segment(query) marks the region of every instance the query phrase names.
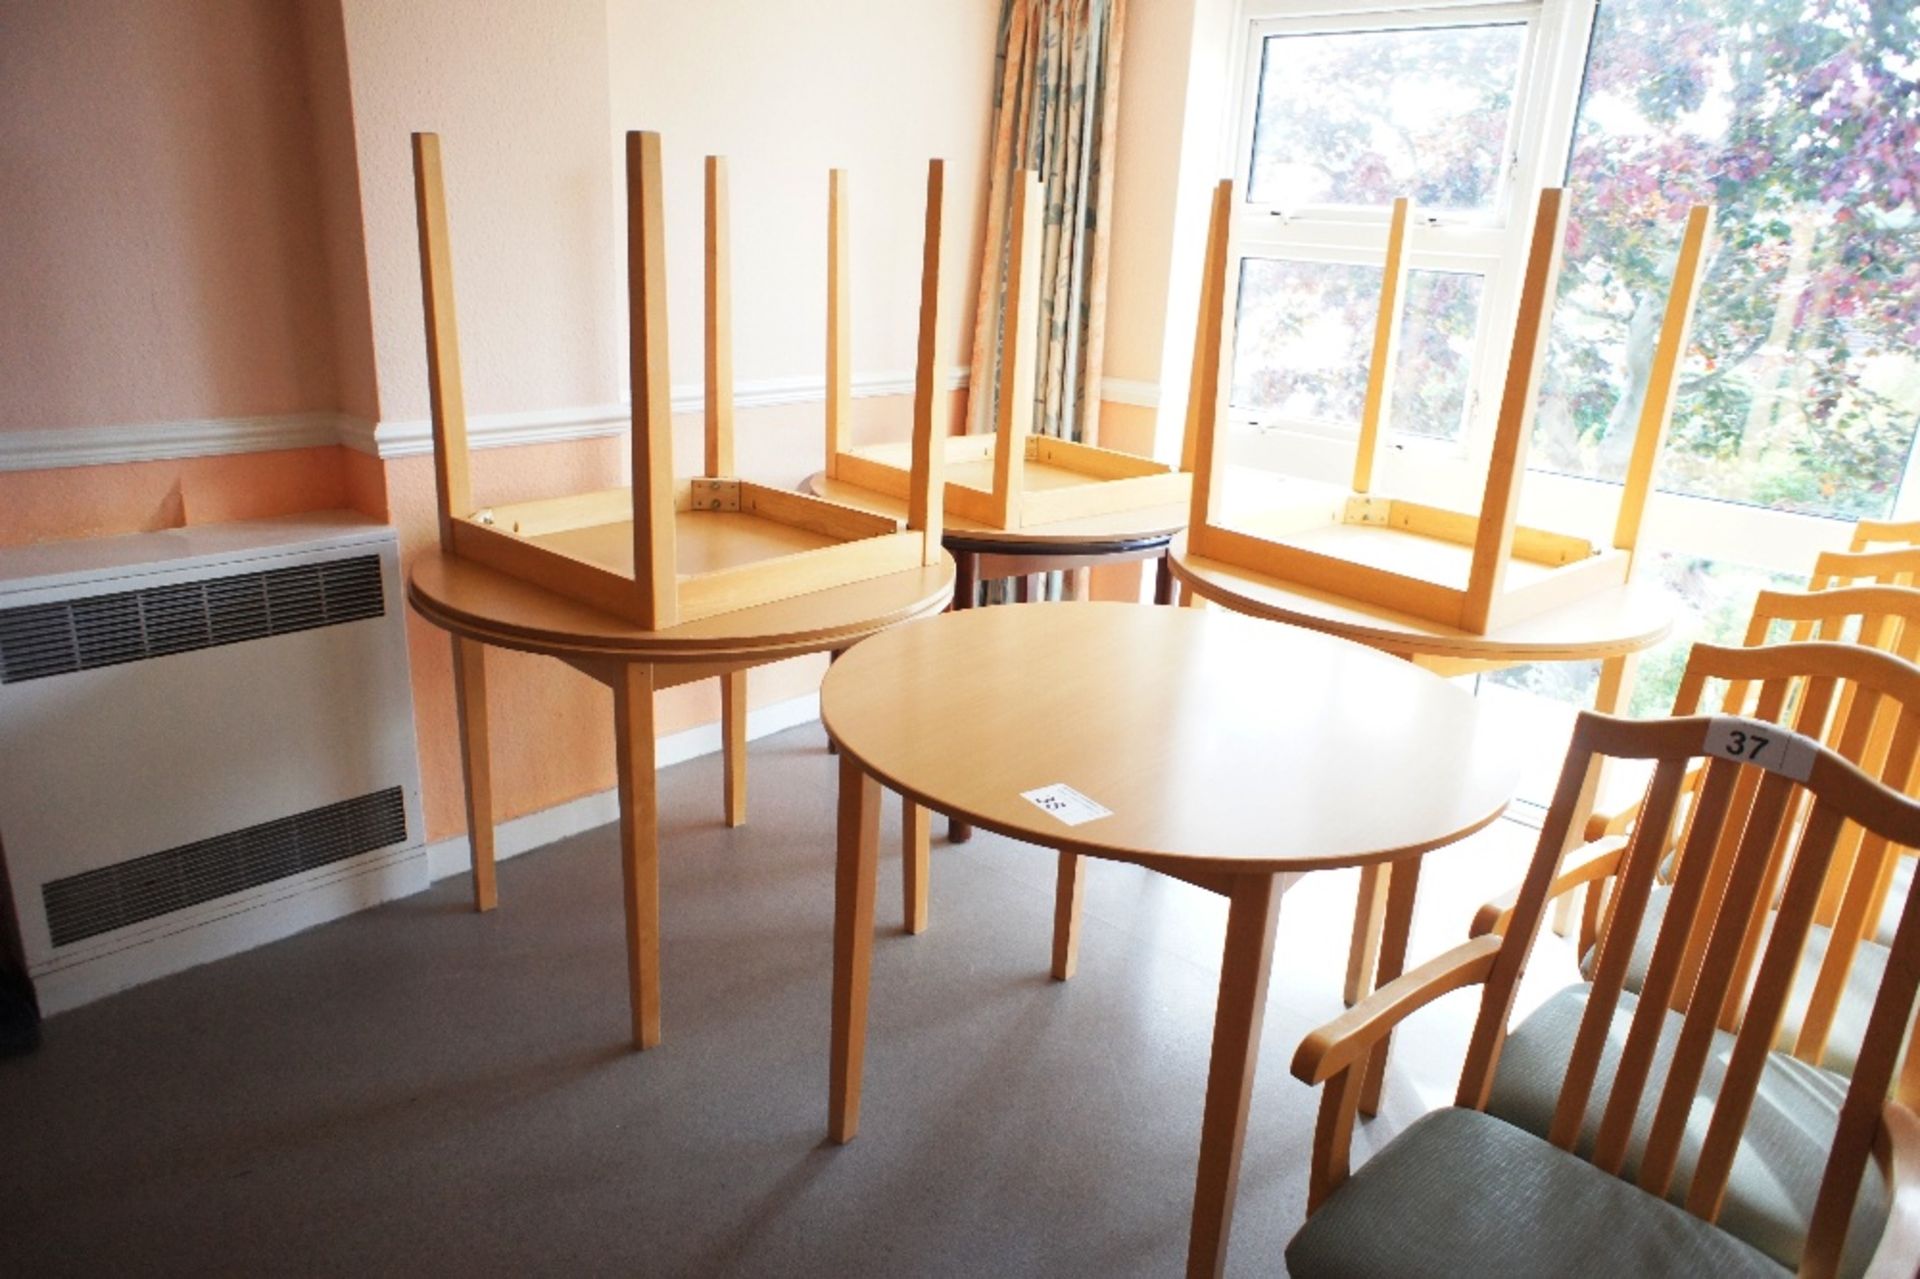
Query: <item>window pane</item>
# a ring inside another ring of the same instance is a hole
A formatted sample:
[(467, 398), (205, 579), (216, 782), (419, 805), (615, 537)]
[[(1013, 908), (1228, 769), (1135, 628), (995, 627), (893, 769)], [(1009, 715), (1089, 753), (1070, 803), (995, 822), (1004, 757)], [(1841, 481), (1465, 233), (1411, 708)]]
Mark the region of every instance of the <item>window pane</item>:
[(1625, 472), (1684, 210), (1693, 201), (1715, 202), (1717, 248), (1702, 290), (1658, 484), (1672, 491), (1838, 517), (1880, 516), (1890, 511), (1920, 417), (1920, 181), (1920, 99), (1915, 16), (1872, 0), (1843, 0), (1816, 10), (1782, 0), (1606, 0), (1600, 6), (1571, 157), (1567, 252), (1532, 460), (1534, 466), (1618, 480)]
[(1405, 194), (1420, 208), (1454, 211), (1484, 210), (1494, 205), (1508, 150), (1507, 134), (1526, 34), (1525, 24), (1509, 24), (1272, 36), (1264, 39), (1248, 198), (1291, 208), (1312, 204), (1381, 205)]
[(1460, 437), (1467, 408), (1468, 389), (1480, 309), (1483, 277), (1463, 272), (1411, 271), (1408, 275), (1388, 425), (1392, 430), (1428, 438), (1453, 440)]
[[(1322, 423), (1357, 430), (1363, 409), (1382, 278), (1381, 267), (1292, 260), (1248, 258), (1242, 262), (1230, 402), (1235, 409), (1263, 416)], [(1483, 281), (1477, 274), (1412, 270), (1407, 279), (1389, 429), (1436, 439), (1457, 439), (1461, 433)]]
[(1235, 334), (1231, 403), (1234, 408), (1260, 414), (1357, 427), (1365, 397), (1367, 369), (1382, 277), (1382, 268), (1348, 264), (1248, 258), (1242, 262)]

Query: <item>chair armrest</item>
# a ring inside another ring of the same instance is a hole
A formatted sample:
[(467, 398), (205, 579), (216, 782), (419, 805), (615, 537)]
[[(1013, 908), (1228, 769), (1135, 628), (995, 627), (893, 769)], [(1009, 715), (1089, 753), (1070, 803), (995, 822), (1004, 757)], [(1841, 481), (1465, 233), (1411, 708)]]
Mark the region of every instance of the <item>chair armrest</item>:
[[(1610, 837), (1587, 845), (1571, 854), (1549, 887), (1546, 901), (1551, 901), (1582, 886), (1615, 874), (1628, 840), (1624, 837)], [(1517, 886), (1482, 905), (1476, 913), (1468, 931), (1471, 937), (1505, 933), (1519, 892)]]
[(1318, 1085), (1365, 1059), (1367, 1052), (1402, 1020), (1446, 993), (1484, 980), (1503, 941), (1499, 936), (1484, 936), (1465, 942), (1376, 989), (1340, 1016), (1311, 1032), (1300, 1044), (1293, 1059), (1292, 1074), (1309, 1085)]
[(1912, 1279), (1916, 1257), (1920, 1257), (1920, 1115), (1891, 1100), (1884, 1105), (1882, 1134), (1886, 1142), (1889, 1212), (1887, 1222), (1865, 1275), (1865, 1279)]
[(1498, 936), (1483, 936), (1463, 943), (1375, 990), (1344, 1014), (1314, 1031), (1302, 1041), (1293, 1059), (1292, 1074), (1310, 1085), (1324, 1085), (1309, 1172), (1308, 1205), (1309, 1216), (1348, 1177), (1352, 1132), (1372, 1050), (1397, 1023), (1447, 992), (1485, 980), (1505, 940)]

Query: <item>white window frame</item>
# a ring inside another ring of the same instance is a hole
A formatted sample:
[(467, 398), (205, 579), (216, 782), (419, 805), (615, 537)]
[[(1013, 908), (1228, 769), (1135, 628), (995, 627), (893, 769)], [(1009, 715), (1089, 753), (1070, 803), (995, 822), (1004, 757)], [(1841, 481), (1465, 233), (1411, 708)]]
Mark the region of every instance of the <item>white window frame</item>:
[[(1476, 223), (1458, 215), (1416, 219), (1407, 236), (1409, 269), (1475, 269), (1487, 263), (1465, 425), (1457, 443), (1388, 430), (1382, 437), (1381, 485), (1403, 496), (1472, 510), (1480, 501), (1517, 303), (1517, 287), (1535, 192), (1565, 174), (1598, 0), (1241, 0), (1233, 60), (1235, 78), (1222, 146), (1243, 198), (1235, 205), (1229, 280), (1237, 281), (1245, 257), (1276, 257), (1382, 266), (1387, 208), (1308, 206), (1281, 215), (1247, 201), (1263, 39), (1274, 34), (1385, 29), (1523, 19), (1531, 28), (1515, 100), (1516, 122), (1501, 218)], [(1642, 540), (1653, 548), (1804, 575), (1816, 550), (1847, 545), (1852, 520), (1779, 511), (1725, 500), (1656, 491), (1651, 495)], [(1230, 412), (1229, 458), (1236, 463), (1343, 485), (1352, 475), (1354, 428)], [(1522, 520), (1610, 529), (1620, 484), (1530, 469), (1522, 491)], [(1920, 461), (1920, 439), (1916, 439), (1890, 518), (1920, 519), (1920, 483), (1908, 483)]]
[[(1322, 204), (1284, 209), (1250, 200), (1252, 156), (1264, 43), (1267, 36), (1505, 23), (1521, 23), (1526, 30), (1508, 136), (1509, 154), (1492, 216), (1415, 210), (1406, 248), (1409, 270), (1460, 271), (1480, 276), (1481, 292), (1475, 353), (1470, 363), (1466, 410), (1459, 438), (1446, 441), (1389, 430), (1382, 443), (1417, 470), (1430, 497), (1472, 488), (1472, 475), (1484, 470), (1506, 351), (1489, 336), (1511, 327), (1525, 238), (1508, 232), (1527, 225), (1534, 195), (1547, 174), (1564, 168), (1564, 149), (1542, 144), (1558, 117), (1571, 118), (1571, 105), (1553, 101), (1557, 66), (1569, 53), (1561, 33), (1570, 8), (1591, 16), (1592, 0), (1502, 0), (1467, 3), (1462, 0), (1246, 0), (1239, 30), (1230, 154), (1242, 198), (1236, 202), (1230, 278), (1237, 280), (1246, 258), (1276, 258), (1381, 267), (1389, 209)], [(1358, 426), (1233, 410), (1227, 424), (1240, 429), (1235, 460), (1297, 471), (1303, 459), (1318, 479), (1345, 480)]]

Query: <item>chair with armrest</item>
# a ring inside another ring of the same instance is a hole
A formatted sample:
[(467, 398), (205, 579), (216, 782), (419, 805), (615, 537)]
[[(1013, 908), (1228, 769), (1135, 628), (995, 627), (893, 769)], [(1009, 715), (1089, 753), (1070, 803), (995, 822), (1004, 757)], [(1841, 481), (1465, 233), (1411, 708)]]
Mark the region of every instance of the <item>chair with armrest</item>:
[[(1835, 749), (1842, 757), (1902, 793), (1913, 790), (1920, 747), (1920, 668), (1889, 653), (1855, 645), (1816, 641), (1749, 648), (1694, 647), (1676, 696), (1674, 715), (1708, 712), (1707, 682), (1725, 683), (1718, 712), (1783, 725)], [(1811, 1060), (1844, 1075), (1855, 1067), (1871, 1001), (1890, 951), (1875, 935), (1899, 852), (1855, 827), (1842, 836), (1818, 887), (1804, 974), (1782, 1020), (1781, 1048), (1804, 1044)], [(1736, 829), (1696, 855), (1691, 830), (1702, 804), (1705, 771), (1696, 769), (1681, 779), (1680, 818), (1662, 837), (1656, 881), (1634, 942), (1624, 980), (1629, 992), (1642, 992), (1661, 920), (1688, 855), (1707, 858), (1710, 884), (1724, 884), (1738, 844)], [(1584, 890), (1585, 900), (1576, 944), (1584, 972), (1592, 976), (1602, 941), (1618, 923), (1619, 877), (1628, 844), (1625, 830), (1616, 830), (1571, 852), (1548, 887), (1548, 900)], [(1792, 830), (1803, 814), (1788, 812), (1772, 853), (1763, 901), (1773, 904), (1786, 875), (1785, 851)], [(1507, 929), (1512, 921), (1517, 890), (1480, 908), (1470, 930), (1476, 935)], [(1707, 945), (1706, 924), (1697, 924), (1682, 958), (1680, 989), (1683, 996), (1697, 973)], [(1752, 962), (1773, 917), (1763, 910), (1743, 948), (1740, 993), (1754, 977)], [(1730, 1027), (1738, 997), (1730, 997), (1722, 1022)]]
[[(1873, 845), (1920, 845), (1920, 804), (1877, 782), (1834, 751), (1764, 720), (1714, 715), (1639, 722), (1582, 713), (1536, 850), (1504, 931), (1481, 935), (1387, 984), (1301, 1042), (1292, 1072), (1324, 1090), (1313, 1152), (1307, 1221), (1286, 1250), (1294, 1276), (1591, 1273), (1912, 1276), (1920, 1245), (1920, 1070), (1895, 1071), (1920, 983), (1920, 896), (1907, 900), (1851, 1079), (1820, 1069), (1806, 1053), (1775, 1048), (1811, 935), (1821, 884), (1851, 830)], [(1641, 819), (1625, 844), (1591, 982), (1569, 986), (1510, 1029), (1520, 978), (1542, 923), (1588, 766), (1604, 758), (1653, 762)], [(1445, 993), (1478, 983), (1484, 987), (1454, 1106), (1421, 1118), (1351, 1174), (1348, 1147), (1370, 1053), (1400, 1021)], [(1704, 759), (1703, 777), (1641, 992), (1625, 988), (1630, 956), (1667, 854), (1688, 771)], [(1787, 870), (1779, 907), (1755, 952), (1755, 923), (1767, 913), (1777, 863)], [(1730, 840), (1733, 853), (1720, 877), (1708, 852)], [(1697, 935), (1707, 939), (1696, 970), (1685, 969)]]

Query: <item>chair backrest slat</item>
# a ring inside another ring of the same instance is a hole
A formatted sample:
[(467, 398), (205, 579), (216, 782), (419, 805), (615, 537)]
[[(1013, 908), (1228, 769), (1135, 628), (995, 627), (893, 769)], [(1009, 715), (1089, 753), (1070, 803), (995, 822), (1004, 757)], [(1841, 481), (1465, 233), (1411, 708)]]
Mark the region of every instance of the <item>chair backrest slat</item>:
[[(1710, 1222), (1717, 1218), (1741, 1134), (1745, 1127), (1766, 1059), (1778, 1035), (1812, 920), (1814, 902), (1843, 825), (1842, 813), (1830, 804), (1815, 803), (1802, 832), (1786, 894), (1773, 924), (1751, 997), (1747, 1002), (1687, 1196), (1687, 1209)], [(1736, 973), (1734, 990), (1741, 988), (1740, 975)]]
[[(1645, 1086), (1659, 1042), (1687, 934), (1685, 927), (1662, 928), (1656, 942), (1598, 1133), (1593, 1162), (1616, 1176), (1623, 1166)], [(1704, 847), (1714, 842), (1727, 818), (1740, 767), (1732, 761), (1715, 760), (1708, 763), (1693, 825), (1668, 902), (1668, 912), (1674, 919), (1690, 920), (1705, 887), (1710, 863)], [(1637, 936), (1637, 932), (1617, 936), (1626, 950)]]
[(1550, 1141), (1564, 1149), (1572, 1149), (1578, 1137), (1604, 1047), (1625, 981), (1634, 947), (1664, 852), (1686, 772), (1683, 762), (1666, 761), (1657, 767), (1617, 876), (1608, 930), (1603, 940), (1584, 1015), (1575, 1037), (1567, 1074), (1548, 1136)]
[[(1801, 1026), (1792, 1049), (1797, 1058), (1816, 1064), (1822, 1059), (1858, 950), (1878, 919), (1883, 885), (1889, 881), (1896, 858), (1892, 844), (1883, 836), (1854, 826), (1847, 833), (1856, 836), (1851, 865), (1843, 868), (1838, 864), (1847, 847), (1845, 840), (1827, 877), (1829, 884), (1843, 877), (1838, 872), (1844, 869), (1845, 887), (1829, 933), (1828, 943)], [(1914, 786), (1916, 756), (1920, 754), (1920, 709), (1909, 708), (1902, 713), (1885, 765), (1878, 776), (1909, 794)]]
[[(1736, 852), (1718, 900), (1710, 897), (1702, 904), (1711, 927), (1692, 931), (1707, 934), (1709, 941), (1683, 1021), (1639, 1172), (1640, 1186), (1664, 1198), (1671, 1183), (1690, 1113), (1718, 1025), (1718, 1010), (1733, 977), (1737, 952), (1756, 907), (1763, 907), (1758, 893), (1775, 834), (1785, 815), (1792, 789), (1791, 780), (1779, 773), (1767, 773), (1759, 785), (1740, 834)], [(1686, 926), (1689, 920), (1663, 919), (1663, 928)]]

